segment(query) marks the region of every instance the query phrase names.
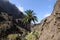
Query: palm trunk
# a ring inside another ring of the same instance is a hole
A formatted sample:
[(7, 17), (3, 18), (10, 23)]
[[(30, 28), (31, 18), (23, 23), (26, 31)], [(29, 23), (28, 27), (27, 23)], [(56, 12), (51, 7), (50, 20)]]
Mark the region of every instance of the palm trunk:
[(27, 24), (27, 27), (30, 32), (31, 32), (31, 24), (30, 20)]

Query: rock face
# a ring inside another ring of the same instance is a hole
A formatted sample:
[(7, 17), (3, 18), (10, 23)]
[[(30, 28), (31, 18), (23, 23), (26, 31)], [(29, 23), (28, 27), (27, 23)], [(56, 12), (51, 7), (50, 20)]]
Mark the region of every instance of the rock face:
[(56, 5), (55, 3), (54, 9), (51, 15), (42, 20), (40, 24), (38, 25), (36, 25), (35, 30), (36, 28), (38, 32), (38, 36), (37, 40), (60, 40), (60, 0), (57, 0)]
[(10, 40), (6, 38), (8, 37), (7, 36), (11, 34), (18, 34), (23, 35), (21, 37), (28, 31), (21, 25), (24, 25), (20, 23), (22, 23), (20, 19), (22, 18), (18, 19), (13, 19), (13, 18), (12, 14), (11, 16), (8, 14), (4, 12), (0, 12), (0, 40)]
[[(20, 34), (21, 36), (21, 37), (25, 35), (27, 33), (25, 32), (29, 32), (26, 30), (29, 30), (25, 27), (24, 26), (21, 20), (23, 17), (23, 13), (17, 9), (17, 7), (13, 5), (9, 2), (4, 0), (0, 0), (0, 40), (10, 40), (6, 38), (8, 37), (7, 36), (11, 34)], [(11, 40), (12, 40), (12, 39), (11, 38)]]
[(19, 11), (17, 7), (13, 4), (12, 4), (7, 0), (0, 0), (0, 8), (4, 9), (2, 10), (0, 10), (0, 11), (4, 11), (8, 13), (8, 14), (12, 14), (14, 17), (15, 18), (19, 18), (23, 16), (21, 15), (23, 15), (21, 11)]

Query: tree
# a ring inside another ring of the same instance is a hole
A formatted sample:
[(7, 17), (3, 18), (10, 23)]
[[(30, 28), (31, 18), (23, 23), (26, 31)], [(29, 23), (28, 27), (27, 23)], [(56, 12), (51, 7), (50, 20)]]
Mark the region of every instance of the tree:
[(33, 10), (29, 10), (25, 11), (26, 14), (24, 16), (22, 21), (26, 24), (26, 23), (31, 24), (32, 20), (35, 24), (36, 21), (38, 21), (36, 15), (35, 17), (35, 12), (34, 14)]

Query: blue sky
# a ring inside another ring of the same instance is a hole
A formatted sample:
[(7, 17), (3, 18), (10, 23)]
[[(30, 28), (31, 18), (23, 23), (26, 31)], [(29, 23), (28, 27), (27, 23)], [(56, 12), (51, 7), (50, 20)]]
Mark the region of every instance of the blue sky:
[(19, 9), (20, 10), (23, 12), (26, 10), (30, 9), (34, 11), (35, 12), (37, 17), (38, 17), (38, 24), (44, 17), (45, 19), (45, 17), (50, 15), (53, 9), (54, 5), (56, 1), (57, 0), (9, 0), (10, 2), (16, 5)]

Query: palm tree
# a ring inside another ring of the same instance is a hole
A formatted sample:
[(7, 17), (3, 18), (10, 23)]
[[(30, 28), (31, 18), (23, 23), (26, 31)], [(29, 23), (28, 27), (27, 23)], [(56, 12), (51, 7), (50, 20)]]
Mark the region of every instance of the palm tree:
[(22, 21), (26, 24), (27, 23), (30, 25), (33, 20), (34, 24), (37, 20), (38, 22), (36, 15), (35, 17), (35, 13), (31, 10), (29, 10), (25, 11), (26, 14), (24, 16)]
[(25, 23), (27, 23), (31, 24), (32, 20), (35, 24), (36, 21), (38, 21), (36, 15), (35, 17), (35, 13), (31, 10), (29, 10), (25, 11), (26, 14), (24, 16), (22, 21)]

